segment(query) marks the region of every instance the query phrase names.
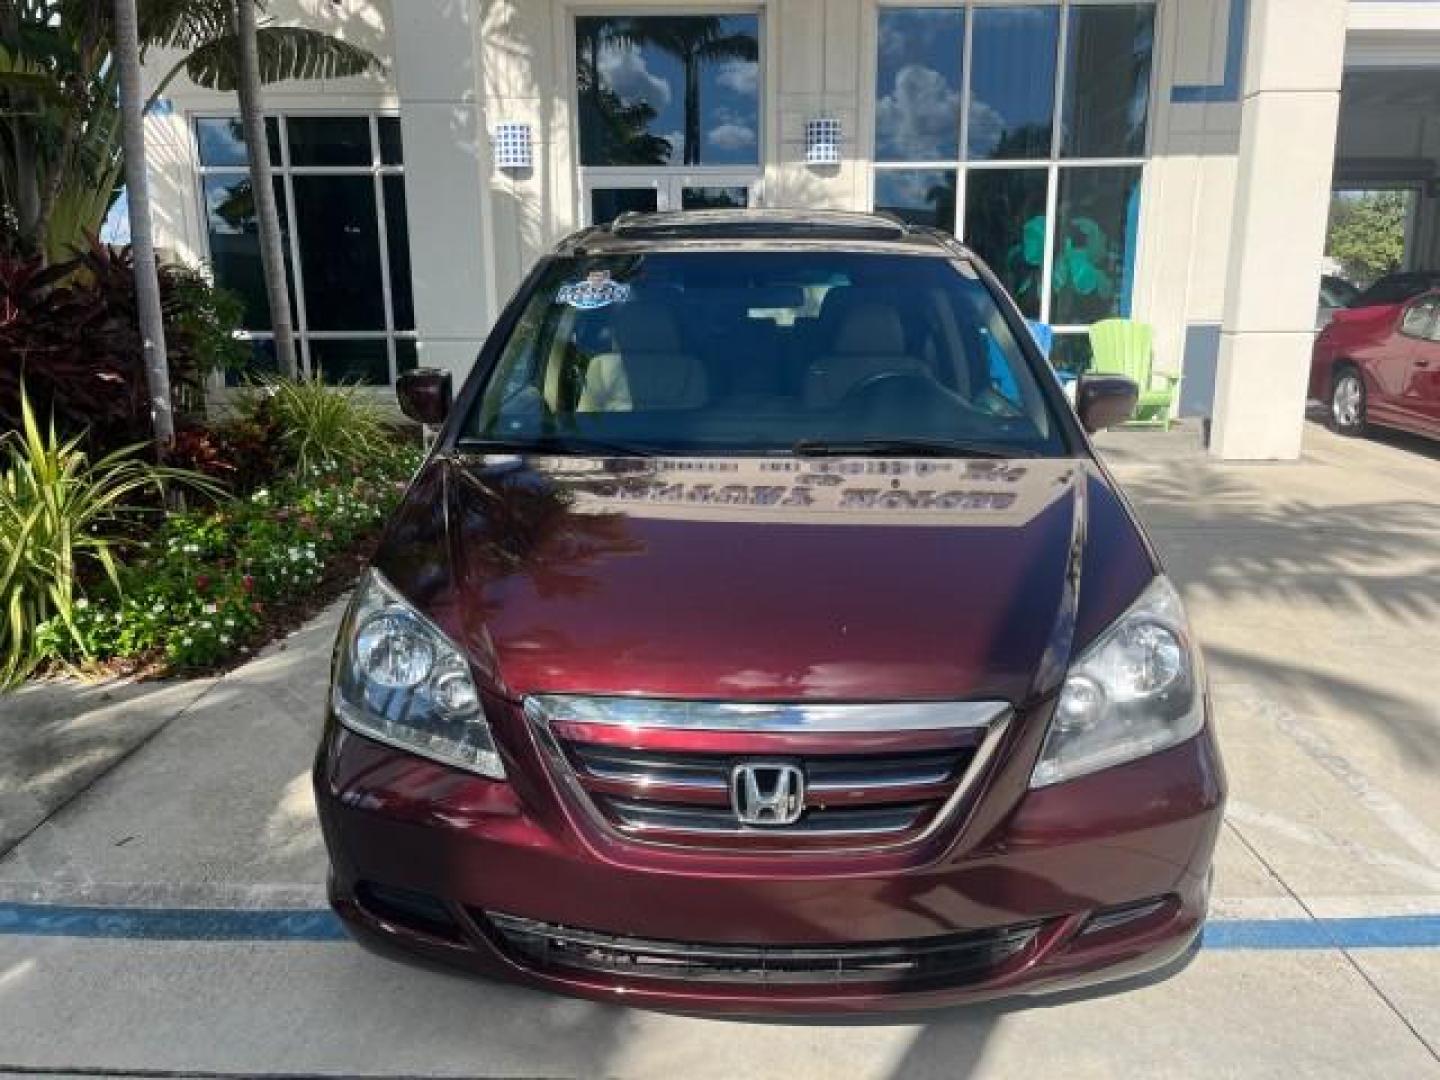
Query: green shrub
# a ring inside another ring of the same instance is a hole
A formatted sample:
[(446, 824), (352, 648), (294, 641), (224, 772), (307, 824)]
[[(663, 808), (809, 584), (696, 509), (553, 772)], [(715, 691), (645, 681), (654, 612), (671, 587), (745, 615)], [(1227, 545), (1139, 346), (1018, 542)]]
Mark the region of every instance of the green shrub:
[[(37, 634), (41, 625), (51, 621), (50, 638), (67, 636), (84, 656), (89, 654), (85, 638), (74, 622), (85, 573), (101, 574), (118, 590), (120, 582), (118, 550), (124, 545), (127, 525), (136, 515), (157, 507), (166, 482), (180, 482), (219, 496), (221, 490), (201, 476), (175, 469), (154, 466), (136, 457), (139, 447), (124, 448), (92, 462), (81, 448), (81, 435), (64, 441), (57, 435), (53, 419), (45, 433), (40, 430), (27, 394), (20, 389), (21, 429), (0, 435), (0, 686), (10, 686), (26, 676), (43, 656)], [(149, 508), (130, 501), (148, 494), (154, 501)]]
[(328, 385), (318, 378), (267, 378), (242, 403), (242, 416), (270, 425), (290, 464), (302, 475), (312, 475), (328, 468), (360, 467), (394, 440), (382, 405), (357, 385)]
[(132, 658), (161, 655), (176, 668), (204, 668), (232, 659), (259, 640), (271, 607), (312, 596), (336, 557), (350, 551), (385, 520), (420, 460), (419, 451), (387, 439), (375, 446), (364, 471), (327, 464), (303, 478), (283, 478), (240, 499), (167, 517), (127, 568), (107, 597), (96, 599), (73, 614), (74, 635), (53, 621), (46, 625), (43, 641), (54, 659), (73, 662), (89, 658)]

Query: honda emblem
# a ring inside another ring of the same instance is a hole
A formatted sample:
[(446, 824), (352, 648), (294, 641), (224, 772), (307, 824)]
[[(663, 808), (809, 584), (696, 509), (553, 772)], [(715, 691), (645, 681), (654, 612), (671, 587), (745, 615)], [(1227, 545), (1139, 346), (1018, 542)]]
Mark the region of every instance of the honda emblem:
[(738, 821), (743, 824), (764, 826), (793, 824), (802, 816), (805, 803), (805, 784), (803, 771), (793, 764), (768, 762), (748, 762), (734, 766), (731, 771), (730, 788), (732, 807)]

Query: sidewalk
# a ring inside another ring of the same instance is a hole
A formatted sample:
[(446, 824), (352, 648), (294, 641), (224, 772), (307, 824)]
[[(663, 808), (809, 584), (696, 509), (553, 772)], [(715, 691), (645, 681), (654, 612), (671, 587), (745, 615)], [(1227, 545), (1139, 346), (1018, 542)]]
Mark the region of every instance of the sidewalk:
[[(143, 940), (112, 920), (109, 932), (86, 938), (0, 931), (0, 1075), (6, 1068), (186, 1073), (453, 1076), (773, 1076), (951, 1077), (1060, 1071), (1067, 1075), (1440, 1076), (1440, 948), (1398, 948), (1405, 916), (1440, 914), (1440, 712), (1432, 691), (1440, 628), (1440, 449), (1404, 441), (1351, 443), (1312, 427), (1301, 464), (1218, 467), (1200, 455), (1193, 432), (1108, 434), (1102, 443), (1185, 594), (1208, 657), (1233, 797), (1216, 869), (1215, 930), (1197, 960), (1176, 978), (1121, 993), (838, 1024), (712, 1021), (600, 1006), (383, 961), (324, 934), (265, 935), (253, 940)], [(308, 787), (338, 606), (244, 668), (204, 683), (76, 690), (53, 686), (0, 701), (1, 836), (26, 837), (0, 860), (0, 901), (130, 908), (281, 909), (322, 907), (324, 862)], [(39, 730), (62, 731), (84, 766), (41, 771), (57, 783), (34, 784), (37, 739), (17, 740), (16, 703), (43, 702)], [(69, 721), (66, 693), (87, 711)], [(14, 798), (15, 777), (29, 778), (29, 790)]]

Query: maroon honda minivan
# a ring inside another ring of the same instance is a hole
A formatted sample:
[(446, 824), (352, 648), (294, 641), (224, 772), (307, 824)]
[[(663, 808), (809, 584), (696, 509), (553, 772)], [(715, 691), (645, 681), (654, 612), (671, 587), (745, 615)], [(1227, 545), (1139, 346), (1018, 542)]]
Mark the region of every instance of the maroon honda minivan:
[(627, 216), (567, 238), (528, 275), (453, 401), (448, 374), (421, 369), (401, 379), (402, 406), (440, 431), (352, 599), (336, 644), (327, 723), (314, 774), (336, 909), (360, 940), (536, 986), (637, 1005), (739, 1013), (894, 1009), (1074, 987), (1181, 964), (1199, 939), (1225, 790), (1201, 659), (1175, 589), (1085, 434), (1128, 417), (1137, 389), (1117, 377), (1081, 377), (1072, 409), (1004, 291), (977, 258), (948, 236), (865, 214), (718, 212)]

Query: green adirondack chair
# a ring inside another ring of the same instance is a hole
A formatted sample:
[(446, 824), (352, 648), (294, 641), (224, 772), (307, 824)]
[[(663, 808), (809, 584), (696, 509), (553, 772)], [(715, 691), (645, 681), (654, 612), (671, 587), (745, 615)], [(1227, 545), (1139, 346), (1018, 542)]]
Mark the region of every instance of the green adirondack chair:
[(1153, 328), (1147, 324), (1125, 319), (1110, 319), (1092, 325), (1088, 331), (1093, 359), (1089, 370), (1095, 373), (1120, 375), (1135, 381), (1140, 391), (1135, 415), (1129, 426), (1152, 426), (1167, 429), (1171, 426), (1171, 410), (1180, 376), (1153, 372)]

